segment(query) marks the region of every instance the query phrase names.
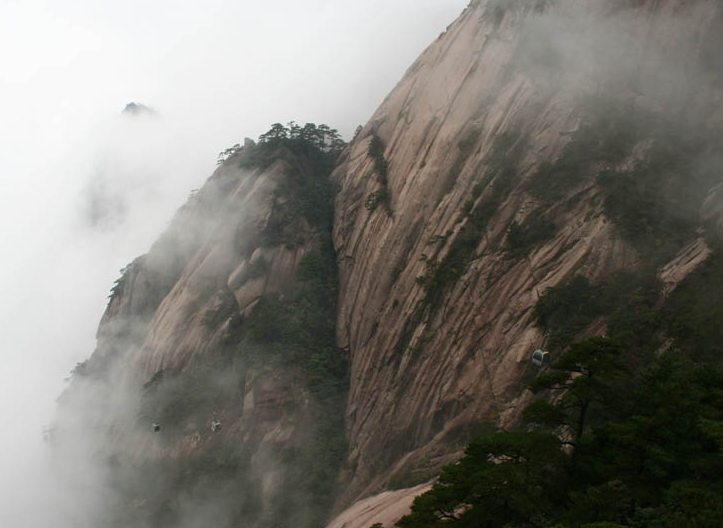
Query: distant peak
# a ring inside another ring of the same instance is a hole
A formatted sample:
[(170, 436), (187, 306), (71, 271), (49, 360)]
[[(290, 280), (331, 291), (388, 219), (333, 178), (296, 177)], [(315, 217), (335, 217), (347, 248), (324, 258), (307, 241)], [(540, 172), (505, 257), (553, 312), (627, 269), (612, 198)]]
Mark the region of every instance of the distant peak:
[(132, 115), (154, 115), (156, 112), (151, 108), (143, 104), (134, 102), (129, 102), (125, 107), (122, 113)]

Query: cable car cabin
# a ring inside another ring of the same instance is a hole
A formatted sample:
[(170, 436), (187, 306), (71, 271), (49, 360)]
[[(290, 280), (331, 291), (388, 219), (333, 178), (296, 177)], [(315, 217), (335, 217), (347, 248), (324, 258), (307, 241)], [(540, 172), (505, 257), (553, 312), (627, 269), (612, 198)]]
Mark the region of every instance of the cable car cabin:
[(221, 430), (222, 426), (221, 422), (219, 421), (212, 421), (211, 426), (211, 431), (213, 432), (217, 432)]
[(538, 367), (542, 367), (546, 365), (549, 361), (549, 352), (545, 351), (541, 349), (538, 349), (533, 352), (532, 357), (532, 363)]
[(153, 422), (152, 427), (153, 432), (159, 432), (161, 428), (160, 424), (156, 423), (154, 423)]

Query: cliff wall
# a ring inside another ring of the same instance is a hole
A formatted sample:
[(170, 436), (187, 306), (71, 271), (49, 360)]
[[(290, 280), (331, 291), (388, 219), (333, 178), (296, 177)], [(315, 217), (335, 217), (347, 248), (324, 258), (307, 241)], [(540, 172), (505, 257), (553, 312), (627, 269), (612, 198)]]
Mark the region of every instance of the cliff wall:
[(530, 396), (525, 387), (540, 371), (530, 362), (533, 350), (544, 347), (554, 357), (576, 338), (611, 332), (611, 312), (662, 304), (709, 259), (720, 240), (723, 100), (722, 17), (720, 2), (712, 0), (474, 1), (423, 54), (348, 146), (299, 138), (325, 136), (330, 129), (273, 128), (261, 144), (230, 149), (207, 184), (191, 197), (153, 248), (126, 268), (114, 288), (100, 326), (96, 353), (77, 369), (62, 402), (57, 441), (68, 446), (81, 430), (86, 441), (72, 450), (98, 453), (104, 490), (102, 514), (108, 526), (234, 526), (321, 526), (331, 510), (341, 514), (330, 526), (367, 528), (375, 522), (391, 524), (444, 465), (457, 459), (471, 438), (481, 431), (515, 426)]
[[(340, 344), (350, 350), (351, 381), (347, 412), (350, 487), (344, 492), (341, 505), (390, 486), (410, 486), (431, 477), (441, 464), (454, 460), (476, 429), (485, 425), (504, 427), (514, 424), (528, 399), (524, 387), (536, 370), (529, 360), (534, 349), (551, 345), (533, 313), (542, 293), (575, 275), (602, 282), (622, 269), (661, 268), (698, 235), (694, 232), (702, 197), (720, 177), (719, 171), (701, 177), (694, 194), (686, 232), (659, 253), (615, 216), (610, 197), (618, 197), (600, 174), (615, 173), (615, 182), (637, 177), (636, 172), (652, 158), (650, 146), (662, 125), (642, 125), (656, 119), (683, 136), (693, 129), (719, 134), (721, 119), (720, 60), (712, 58), (721, 34), (720, 6), (715, 2), (520, 2), (474, 2), (421, 56), (351, 144), (347, 157), (332, 175), (339, 190), (336, 197), (334, 237), (339, 259), (341, 287), (337, 333)], [(383, 165), (377, 163), (371, 141), (383, 145)], [(604, 333), (604, 319), (582, 332)], [(389, 207), (372, 207), (381, 192)], [(707, 209), (715, 214), (714, 193)]]
[(206, 184), (189, 198), (152, 250), (126, 267), (113, 289), (98, 332), (98, 347), (88, 361), (76, 367), (71, 385), (62, 398), (55, 440), (60, 454), (77, 456), (78, 437), (87, 456), (92, 452), (99, 514), (103, 526), (196, 526), (210, 522), (222, 527), (243, 521), (244, 526), (320, 526), (326, 518), (335, 480), (344, 455), (343, 408), (346, 385), (346, 361), (334, 342), (334, 319), (336, 298), (336, 265), (330, 238), (331, 205), (328, 175), (336, 155), (307, 141), (275, 139), (232, 149)]

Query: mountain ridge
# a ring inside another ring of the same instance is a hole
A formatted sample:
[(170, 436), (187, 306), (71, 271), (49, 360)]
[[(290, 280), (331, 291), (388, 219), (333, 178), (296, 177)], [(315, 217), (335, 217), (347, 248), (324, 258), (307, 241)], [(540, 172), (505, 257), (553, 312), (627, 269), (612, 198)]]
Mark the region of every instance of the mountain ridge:
[[(574, 340), (609, 333), (620, 318), (616, 307), (642, 302), (630, 295), (664, 283), (651, 304), (662, 304), (713, 255), (721, 229), (720, 177), (715, 146), (721, 135), (723, 88), (714, 50), (723, 26), (720, 4), (712, 0), (619, 2), (479, 1), (472, 2), (415, 63), (347, 147), (327, 126), (274, 125), (258, 142), (228, 148), (207, 184), (182, 207), (169, 229), (150, 250), (122, 272), (99, 327), (97, 351), (77, 370), (61, 406), (61, 424), (72, 430), (77, 413), (90, 418), (99, 430), (86, 447), (135, 468), (121, 479), (112, 463), (102, 465), (109, 490), (121, 503), (107, 505), (117, 526), (129, 522), (174, 526), (209, 516), (222, 527), (242, 520), (252, 526), (317, 526), (333, 512), (346, 528), (367, 528), (349, 517), (360, 504), (373, 509), (377, 493), (420, 486), (457, 459), (480, 430), (513, 428), (533, 396), (525, 387), (539, 372), (530, 360), (533, 350), (546, 347), (555, 358)], [(602, 299), (569, 314), (563, 301), (571, 291)], [(395, 512), (406, 510), (415, 493), (399, 492), (378, 497)], [(134, 487), (145, 464), (158, 469), (157, 487)], [(211, 422), (222, 421), (221, 433), (208, 429)], [(160, 420), (160, 435), (148, 428)]]

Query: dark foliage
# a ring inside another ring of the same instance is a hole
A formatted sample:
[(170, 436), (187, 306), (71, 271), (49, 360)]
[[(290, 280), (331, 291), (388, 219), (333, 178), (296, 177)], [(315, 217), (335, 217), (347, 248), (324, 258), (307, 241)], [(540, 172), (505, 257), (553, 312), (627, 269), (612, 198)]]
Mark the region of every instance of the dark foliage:
[[(465, 273), (479, 246), (488, 223), (500, 205), (507, 197), (512, 189), (517, 174), (516, 167), (516, 160), (522, 145), (519, 136), (507, 134), (498, 138), (488, 160), (488, 172), (484, 180), (473, 187), (470, 199), (465, 204), (462, 213), (461, 226), (457, 232), (446, 255), (440, 260), (433, 256), (427, 260), (425, 274), (416, 280), (425, 289), (425, 297), (421, 306), (434, 309), (440, 301), (448, 286), (455, 283)], [(484, 199), (482, 195), (484, 191), (488, 191)]]
[[(655, 271), (644, 269), (620, 273), (594, 283), (579, 275), (543, 294), (535, 311), (539, 322), (547, 331), (554, 362), (540, 373), (529, 387), (540, 396), (524, 412), (527, 425), (523, 431), (489, 434), (472, 443), (461, 462), (446, 468), (432, 490), (416, 499), (411, 513), (397, 524), (402, 528), (459, 527), (637, 528), (718, 527), (723, 524), (723, 363), (721, 356), (723, 317), (719, 301), (723, 296), (723, 268), (717, 249), (707, 261), (684, 280), (663, 303)], [(607, 322), (609, 337), (573, 342), (577, 336), (598, 318)]]
[(552, 238), (557, 232), (557, 226), (539, 213), (533, 213), (520, 224), (513, 222), (509, 227), (505, 244), (505, 250), (508, 256), (512, 258), (517, 258), (525, 256), (536, 246)]
[(723, 258), (718, 250), (705, 263), (685, 280), (673, 293), (663, 310), (663, 317), (670, 334), (676, 338), (678, 345), (697, 358), (709, 360), (720, 357), (723, 344), (723, 277)]
[(709, 156), (707, 143), (688, 130), (669, 130), (670, 125), (657, 122), (650, 133), (653, 143), (645, 157), (630, 171), (604, 170), (598, 177), (598, 182), (606, 192), (605, 213), (616, 225), (622, 236), (636, 247), (653, 263), (661, 263), (672, 257), (685, 243), (692, 239), (699, 224), (699, 210), (707, 192), (720, 178), (718, 172), (705, 166), (703, 161)]
[[(306, 255), (300, 265), (294, 291), (283, 299), (275, 296), (264, 297), (245, 324), (245, 336), (240, 345), (240, 354), (251, 364), (273, 364), (302, 371), (315, 406), (313, 441), (306, 447), (287, 456), (289, 471), (285, 483), (287, 488), (278, 494), (282, 500), (295, 502), (277, 510), (280, 517), (284, 517), (283, 511), (310, 510), (315, 513), (307, 526), (321, 525), (330, 503), (338, 473), (346, 451), (343, 414), (347, 384), (347, 366), (345, 354), (335, 346), (336, 263), (330, 241), (326, 241), (322, 246)], [(278, 519), (278, 526), (286, 526), (286, 520)]]
[(659, 283), (653, 274), (647, 270), (616, 273), (606, 280), (594, 284), (582, 276), (575, 276), (556, 287), (544, 291), (535, 307), (535, 315), (539, 324), (546, 330), (548, 338), (548, 346), (553, 352), (562, 350), (581, 332), (600, 317), (608, 320), (609, 334), (617, 339), (623, 339), (633, 341), (637, 338), (654, 339), (650, 334), (655, 332), (658, 315), (654, 313), (653, 306), (657, 300)]
[(391, 195), (388, 186), (388, 175), (389, 165), (384, 155), (385, 149), (385, 145), (378, 135), (372, 134), (368, 149), (368, 155), (372, 158), (377, 179), (380, 188), (368, 195), (365, 201), (365, 208), (373, 212), (379, 205), (383, 206), (387, 214), (391, 215)]
[(278, 123), (272, 124), (270, 130), (259, 136), (258, 144), (251, 142), (245, 146), (237, 144), (220, 153), (218, 157), (218, 163), (222, 164), (232, 159), (238, 160), (242, 166), (252, 168), (256, 166), (262, 166), (269, 161), (268, 154), (274, 147), (285, 146), (308, 153), (315, 150), (325, 154), (334, 159), (339, 155), (346, 145), (337, 130), (323, 124), (306, 123), (303, 127), (292, 121), (285, 125)]
[(403, 528), (453, 526), (475, 528), (495, 528), (509, 526), (545, 526), (545, 522), (551, 518), (563, 496), (558, 487), (564, 482), (565, 477), (562, 451), (556, 437), (548, 433), (532, 433), (510, 432), (484, 436), (471, 443), (460, 463), (445, 468), (433, 490), (415, 499), (411, 514), (401, 519), (396, 526)]
[(699, 223), (699, 209), (709, 189), (721, 179), (716, 168), (720, 166), (719, 146), (710, 139), (714, 134), (701, 132), (699, 124), (676, 121), (672, 122), (656, 117), (634, 105), (598, 97), (583, 101), (584, 114), (582, 123), (557, 160), (541, 164), (529, 185), (530, 192), (548, 205), (556, 204), (586, 183), (596, 181), (605, 194), (605, 213), (615, 224), (620, 234), (643, 254), (651, 264), (660, 264), (670, 257), (694, 236)]
[[(348, 378), (346, 356), (335, 344), (337, 284), (336, 258), (331, 241), (332, 204), (329, 175), (342, 144), (328, 126), (275, 126), (254, 145), (249, 145), (224, 162), (246, 164), (252, 171), (282, 158), (291, 169), (279, 189), (278, 201), (259, 243), (263, 245), (295, 244), (293, 224), (302, 217), (313, 230), (312, 240), (304, 240), (311, 247), (298, 266), (294, 287), (283, 295), (270, 295), (261, 299), (248, 318), (242, 319), (231, 291), (218, 291), (215, 308), (204, 315), (204, 324), (215, 329), (231, 320), (228, 335), (218, 347), (197, 358), (184, 371), (161, 370), (145, 386), (138, 419), (141, 429), (156, 421), (163, 426), (152, 438), (162, 446), (175, 446), (190, 434), (210, 435), (199, 449), (180, 460), (161, 458), (148, 462), (148, 467), (113, 470), (120, 497), (142, 506), (129, 508), (125, 504), (114, 509), (118, 518), (109, 521), (109, 526), (140, 526), (140, 519), (150, 520), (154, 527), (179, 526), (184, 518), (184, 497), (218, 513), (220, 524), (281, 528), (313, 528), (324, 525), (346, 450), (343, 414)], [(227, 420), (240, 420), (246, 393), (258, 374), (278, 370), (303, 389), (304, 400), (287, 404), (305, 406), (304, 415), (310, 417), (296, 443), (273, 455), (280, 486), (271, 497), (254, 478), (253, 463), (257, 440), (209, 432), (209, 421), (221, 408)], [(268, 262), (258, 258), (247, 270), (247, 280), (268, 274)], [(153, 475), (144, 480), (138, 475)]]
[(397, 523), (401, 528), (456, 527), (502, 527), (596, 528), (609, 527), (665, 528), (675, 526), (718, 527), (723, 516), (723, 412), (723, 365), (719, 362), (698, 364), (677, 352), (666, 353), (636, 374), (625, 369), (626, 348), (602, 337), (573, 345), (535, 385), (535, 390), (564, 386), (568, 392), (551, 403), (535, 403), (526, 414), (539, 426), (535, 430), (489, 434), (471, 443), (462, 461), (446, 468), (431, 491), (415, 499), (412, 513)]
[(530, 192), (547, 204), (552, 204), (562, 199), (588, 178), (595, 175), (600, 166), (618, 163), (630, 155), (636, 143), (642, 137), (640, 129), (644, 126), (643, 121), (632, 109), (611, 101), (597, 99), (585, 101), (586, 114), (580, 128), (576, 131), (558, 159), (541, 164), (537, 172), (531, 180), (529, 186)]

